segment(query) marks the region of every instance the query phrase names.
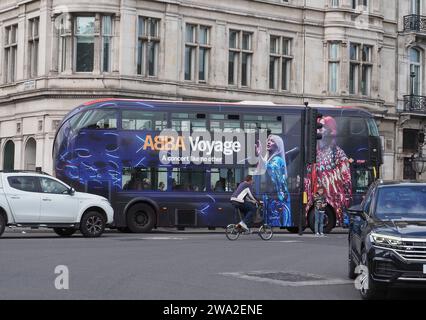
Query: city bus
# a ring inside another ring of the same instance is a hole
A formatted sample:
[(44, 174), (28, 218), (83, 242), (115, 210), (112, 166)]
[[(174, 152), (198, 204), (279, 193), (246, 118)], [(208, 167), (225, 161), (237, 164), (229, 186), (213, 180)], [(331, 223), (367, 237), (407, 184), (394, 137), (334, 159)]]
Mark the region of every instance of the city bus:
[[(344, 226), (346, 221), (345, 209), (353, 204), (359, 203), (371, 183), (378, 178), (382, 158), (380, 140), (377, 127), (372, 115), (366, 111), (349, 107), (315, 106), (323, 116), (323, 138), (318, 142), (325, 147), (317, 152), (323, 156), (315, 165), (306, 166), (301, 160), (305, 147), (302, 138), (302, 118), (304, 107), (255, 102), (227, 103), (212, 102), (156, 101), (124, 99), (104, 99), (86, 103), (76, 108), (64, 117), (56, 133), (53, 151), (55, 176), (78, 190), (108, 197), (114, 209), (114, 226), (123, 232), (147, 232), (158, 227), (202, 227), (212, 229), (234, 223), (238, 217), (230, 202), (231, 195), (241, 181), (248, 175), (253, 175), (253, 188), (258, 199), (264, 202), (263, 208), (268, 225), (298, 232), (299, 220), (303, 220), (303, 227), (313, 227), (312, 193), (319, 187), (325, 187), (328, 205), (326, 209), (326, 233), (338, 226)], [(303, 189), (308, 190), (308, 203), (300, 218)]]

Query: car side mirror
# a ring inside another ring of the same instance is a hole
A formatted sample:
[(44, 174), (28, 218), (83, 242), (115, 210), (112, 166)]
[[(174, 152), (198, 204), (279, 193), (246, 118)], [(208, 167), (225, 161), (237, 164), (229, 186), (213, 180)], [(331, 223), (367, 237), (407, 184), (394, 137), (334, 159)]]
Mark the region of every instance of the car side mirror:
[(68, 189), (68, 194), (72, 196), (75, 194), (75, 189), (71, 187), (71, 188)]
[(365, 219), (365, 215), (363, 210), (361, 206), (359, 204), (348, 209), (349, 216), (350, 215), (356, 217), (360, 217), (364, 219)]

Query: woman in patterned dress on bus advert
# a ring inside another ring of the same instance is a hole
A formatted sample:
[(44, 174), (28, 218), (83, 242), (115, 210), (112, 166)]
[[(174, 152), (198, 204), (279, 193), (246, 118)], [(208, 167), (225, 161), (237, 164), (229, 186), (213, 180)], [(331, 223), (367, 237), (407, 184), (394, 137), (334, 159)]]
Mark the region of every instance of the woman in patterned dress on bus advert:
[(265, 223), (271, 226), (282, 227), (292, 225), (292, 221), (290, 207), (290, 194), (288, 190), (287, 180), (288, 178), (284, 144), (283, 139), (277, 135), (269, 135), (266, 144), (266, 155), (262, 157), (262, 146), (260, 140), (256, 146), (256, 153), (259, 158), (257, 172), (261, 174), (265, 174), (264, 188), (262, 188), (264, 207), (266, 219)]
[(341, 224), (343, 216), (343, 210), (349, 206), (352, 193), (352, 188), (350, 166), (350, 162), (345, 152), (336, 144), (337, 128), (337, 124), (334, 118), (330, 116), (325, 116), (319, 122), (324, 126), (318, 132), (322, 134), (322, 139), (318, 140), (317, 151), (317, 162), (313, 166), (308, 164), (307, 171), (307, 175), (305, 179), (305, 189), (308, 194), (308, 200), (307, 211), (313, 205), (313, 195), (319, 188), (323, 188), (327, 204), (334, 208), (337, 216), (337, 225)]

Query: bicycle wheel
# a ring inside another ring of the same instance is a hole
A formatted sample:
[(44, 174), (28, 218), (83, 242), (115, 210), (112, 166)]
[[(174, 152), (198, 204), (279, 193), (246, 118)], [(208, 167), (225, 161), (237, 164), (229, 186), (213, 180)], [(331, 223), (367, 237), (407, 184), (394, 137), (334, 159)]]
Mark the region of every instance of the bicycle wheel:
[(259, 235), (262, 239), (263, 240), (270, 240), (273, 236), (273, 230), (271, 226), (264, 224), (259, 229)]
[(226, 236), (229, 240), (233, 241), (238, 239), (240, 235), (240, 233), (237, 229), (235, 224), (231, 224), (227, 226), (225, 230)]

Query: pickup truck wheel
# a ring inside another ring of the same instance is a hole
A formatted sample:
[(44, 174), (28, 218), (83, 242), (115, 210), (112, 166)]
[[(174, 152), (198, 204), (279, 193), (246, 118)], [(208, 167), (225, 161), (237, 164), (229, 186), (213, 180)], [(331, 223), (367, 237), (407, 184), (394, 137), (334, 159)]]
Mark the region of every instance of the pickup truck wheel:
[(4, 216), (1, 213), (0, 216), (0, 237), (4, 232), (6, 224), (6, 220)]
[(151, 206), (146, 204), (140, 203), (132, 206), (129, 210), (127, 214), (127, 224), (129, 229), (134, 233), (143, 233), (150, 232), (155, 225), (155, 213)]
[(73, 235), (77, 230), (73, 228), (53, 228), (54, 232), (60, 236), (63, 237), (69, 237)]
[(80, 225), (80, 230), (84, 237), (89, 237), (93, 238), (101, 236), (103, 234), (106, 224), (105, 219), (102, 214), (96, 211), (89, 211), (84, 214), (81, 220)]

